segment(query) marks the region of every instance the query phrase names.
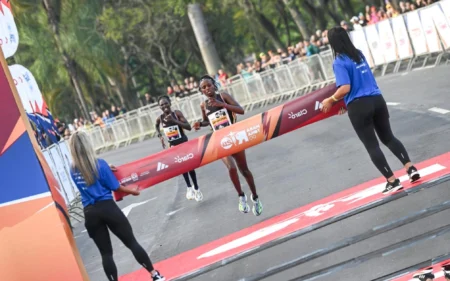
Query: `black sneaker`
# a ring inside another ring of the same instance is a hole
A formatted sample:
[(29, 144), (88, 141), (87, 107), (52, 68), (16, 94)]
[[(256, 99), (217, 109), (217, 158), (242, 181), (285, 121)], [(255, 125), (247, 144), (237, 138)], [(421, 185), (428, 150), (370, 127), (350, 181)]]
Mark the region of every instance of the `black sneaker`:
[(428, 269), (424, 270), (420, 272), (416, 273), (413, 275), (413, 279), (417, 279), (421, 281), (423, 281), (434, 280), (435, 276), (432, 271), (434, 270), (431, 268)]
[(161, 275), (157, 270), (156, 273), (154, 276), (152, 276), (153, 281), (164, 281), (166, 280), (165, 277)]
[(411, 168), (408, 168), (407, 172), (410, 179), (411, 184), (412, 183), (420, 179), (421, 178), (419, 172), (418, 174), (418, 170), (413, 166), (409, 167)]
[(394, 182), (387, 182), (386, 186), (382, 193), (385, 194), (392, 193), (390, 192), (395, 192), (399, 190), (403, 189), (403, 187), (400, 182), (399, 179), (395, 179)]
[(442, 269), (444, 273), (444, 276), (445, 278), (450, 280), (450, 263), (448, 264), (446, 264), (442, 266)]

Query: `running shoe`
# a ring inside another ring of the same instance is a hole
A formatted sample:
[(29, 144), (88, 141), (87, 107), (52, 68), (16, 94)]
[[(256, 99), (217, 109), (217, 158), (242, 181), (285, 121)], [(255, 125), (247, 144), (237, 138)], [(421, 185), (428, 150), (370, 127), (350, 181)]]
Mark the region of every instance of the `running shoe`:
[(411, 184), (412, 183), (420, 179), (421, 178), (420, 174), (419, 174), (417, 169), (413, 166), (409, 167), (411, 168), (408, 168), (407, 172), (410, 179)]
[(152, 276), (153, 281), (164, 281), (166, 280), (164, 276), (163, 276), (157, 271), (156, 270), (156, 274)]
[(186, 197), (189, 201), (190, 200), (194, 199), (194, 192), (193, 188), (189, 187), (187, 187), (187, 190)]
[(395, 179), (394, 182), (391, 183), (389, 182), (386, 183), (386, 186), (382, 193), (385, 194), (392, 193), (390, 192), (395, 192), (404, 188), (403, 187), (401, 184), (399, 179)]
[(253, 206), (252, 210), (255, 216), (257, 216), (261, 215), (263, 210), (263, 206), (261, 202), (258, 197), (255, 201), (253, 198), (253, 193), (251, 196), (252, 203), (253, 201)]
[(203, 195), (201, 191), (199, 190), (194, 190), (194, 196), (196, 201), (199, 202), (203, 200)]
[(420, 272), (418, 272), (413, 275), (413, 279), (417, 279), (421, 281), (430, 281), (434, 280), (435, 277), (432, 271), (434, 270), (431, 268), (429, 268)]
[(249, 209), (249, 206), (247, 202), (247, 196), (244, 194), (243, 196), (239, 196), (239, 211), (243, 213), (248, 213)]

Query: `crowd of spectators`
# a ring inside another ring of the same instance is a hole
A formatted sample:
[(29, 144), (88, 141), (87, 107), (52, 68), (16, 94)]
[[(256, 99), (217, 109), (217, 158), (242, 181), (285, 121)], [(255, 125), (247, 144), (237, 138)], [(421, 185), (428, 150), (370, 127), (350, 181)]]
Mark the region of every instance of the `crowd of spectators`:
[(358, 16), (351, 17), (350, 21), (351, 25), (345, 21), (340, 22), (342, 27), (349, 31), (362, 29), (365, 26), (378, 23), (379, 22), (386, 19), (396, 17), (405, 13), (416, 10), (434, 3), (437, 1), (431, 0), (417, 0), (413, 1), (400, 1), (397, 9), (394, 5), (388, 1), (384, 6), (377, 7), (375, 6), (366, 6), (365, 13), (360, 12)]

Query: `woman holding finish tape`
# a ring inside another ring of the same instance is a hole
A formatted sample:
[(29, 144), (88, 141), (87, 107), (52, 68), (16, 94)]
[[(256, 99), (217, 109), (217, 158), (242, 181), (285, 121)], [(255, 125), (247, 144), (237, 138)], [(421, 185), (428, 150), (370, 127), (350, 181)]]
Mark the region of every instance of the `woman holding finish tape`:
[[(200, 105), (203, 117), (203, 121), (194, 123), (194, 129), (198, 130), (202, 127), (211, 126), (214, 131), (218, 130), (231, 125), (236, 122), (236, 114), (244, 114), (244, 109), (228, 94), (224, 92), (219, 92), (215, 80), (211, 77), (207, 75), (201, 78), (199, 85), (200, 90), (208, 99)], [(252, 212), (257, 216), (261, 215), (263, 210), (263, 206), (257, 194), (253, 176), (247, 165), (245, 150), (234, 154), (232, 157), (225, 157), (222, 160), (228, 169), (229, 175), (238, 194), (239, 198), (239, 210), (243, 213), (248, 213), (249, 207), (246, 194), (242, 190), (237, 171), (237, 167), (245, 178), (249, 186), (252, 193), (251, 198), (253, 205)]]
[(377, 134), (383, 144), (387, 146), (403, 164), (412, 183), (420, 179), (420, 175), (409, 159), (408, 153), (403, 145), (392, 133), (389, 118), (389, 113), (386, 103), (376, 82), (372, 72), (362, 52), (355, 48), (349, 37), (347, 31), (341, 27), (334, 27), (328, 31), (328, 39), (335, 57), (333, 64), (333, 69), (336, 79), (337, 90), (333, 95), (322, 102), (322, 111), (327, 113), (334, 103), (341, 99), (345, 101), (347, 108), (350, 121), (359, 138), (364, 145), (369, 154), (372, 161), (387, 181), (383, 194), (397, 191), (403, 188), (399, 179), (395, 177), (383, 153), (380, 148), (376, 135)]
[[(184, 130), (191, 130), (191, 127), (180, 110), (172, 111), (170, 99), (166, 96), (161, 96), (158, 100), (158, 102), (163, 114), (157, 118), (155, 127), (156, 129), (157, 135), (160, 139), (163, 147), (165, 150), (165, 143), (160, 131), (160, 125), (162, 124), (165, 136), (167, 137), (170, 147), (182, 144), (188, 141), (187, 137)], [(199, 188), (195, 170), (192, 170), (187, 173), (182, 174), (187, 185), (186, 199), (190, 200), (194, 199), (198, 202), (203, 200), (203, 195)], [(191, 177), (194, 187), (191, 187), (189, 176)]]
[(109, 234), (109, 230), (119, 238), (132, 252), (136, 260), (151, 274), (153, 281), (164, 281), (165, 279), (159, 272), (155, 270), (149, 256), (137, 241), (133, 233), (132, 228), (127, 218), (113, 200), (112, 191), (119, 191), (134, 195), (140, 195), (139, 190), (123, 186), (118, 181), (114, 175), (110, 167), (105, 160), (96, 158), (94, 151), (89, 141), (87, 134), (81, 131), (77, 131), (71, 137), (69, 143), (70, 151), (73, 159), (73, 163), (71, 169), (71, 176), (77, 187), (80, 193), (84, 210), (86, 230), (98, 248), (102, 257), (103, 267), (109, 281), (118, 281), (118, 275), (117, 268), (113, 259), (113, 250)]

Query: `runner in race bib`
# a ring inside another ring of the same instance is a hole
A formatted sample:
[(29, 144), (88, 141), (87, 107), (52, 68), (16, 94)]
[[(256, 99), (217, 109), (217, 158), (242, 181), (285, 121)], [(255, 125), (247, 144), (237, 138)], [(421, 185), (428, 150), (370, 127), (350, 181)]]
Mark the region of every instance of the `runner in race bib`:
[[(200, 127), (211, 126), (214, 131), (216, 131), (236, 123), (236, 114), (244, 114), (244, 109), (228, 94), (224, 92), (218, 93), (218, 89), (215, 80), (211, 77), (206, 75), (202, 77), (199, 84), (200, 90), (208, 99), (201, 104), (201, 108), (203, 117), (203, 121), (194, 123), (194, 129), (199, 131)], [(248, 213), (250, 208), (247, 202), (247, 196), (242, 190), (237, 170), (239, 170), (245, 178), (251, 191), (251, 200), (253, 204), (252, 212), (257, 216), (261, 215), (263, 210), (263, 206), (258, 196), (253, 176), (247, 165), (245, 150), (244, 150), (222, 159), (228, 169), (231, 180), (239, 196), (239, 210), (243, 213)]]
[[(160, 107), (163, 113), (156, 119), (156, 129), (157, 135), (160, 139), (164, 150), (166, 147), (163, 136), (161, 135), (160, 126), (162, 125), (164, 133), (169, 143), (169, 147), (176, 146), (188, 141), (187, 137), (184, 130), (191, 130), (191, 126), (185, 118), (181, 111), (178, 110), (172, 111), (171, 106), (170, 98), (166, 96), (161, 96), (158, 101)], [(199, 189), (195, 170), (193, 170), (188, 173), (184, 173), (183, 176), (187, 185), (186, 199), (190, 200), (194, 199), (198, 202), (203, 200), (203, 194)], [(195, 187), (191, 187), (189, 176), (190, 176)]]

